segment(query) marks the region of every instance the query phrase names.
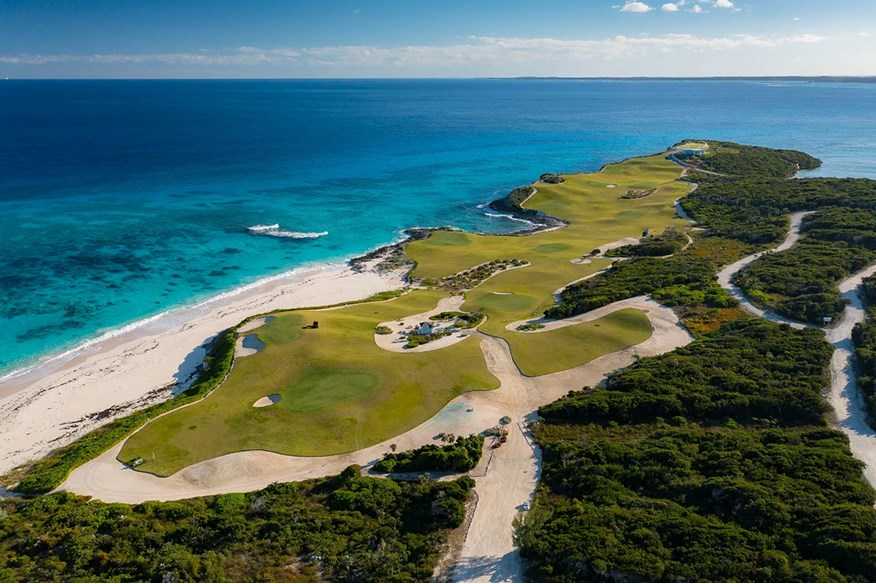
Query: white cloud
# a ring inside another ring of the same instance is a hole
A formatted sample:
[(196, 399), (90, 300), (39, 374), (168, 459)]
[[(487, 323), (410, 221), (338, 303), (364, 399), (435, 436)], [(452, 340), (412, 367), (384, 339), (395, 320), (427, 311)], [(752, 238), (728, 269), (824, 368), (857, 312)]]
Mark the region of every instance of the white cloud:
[(629, 0), (619, 9), (623, 12), (644, 13), (652, 11), (654, 9), (650, 6), (642, 2), (634, 0)]
[(691, 12), (696, 14), (700, 14), (704, 12), (703, 8), (698, 4), (693, 6), (693, 8), (689, 10)]
[(195, 53), (58, 55), (0, 55), (0, 63), (18, 65), (36, 65), (82, 63), (107, 64), (159, 64), (189, 66), (240, 67), (292, 65), (328, 67), (354, 67), (364, 70), (375, 68), (401, 69), (471, 65), (533, 64), (634, 59), (649, 55), (673, 52), (725, 51), (755, 47), (763, 48), (823, 42), (827, 37), (809, 34), (780, 37), (745, 35), (717, 37), (704, 37), (687, 34), (668, 34), (656, 36), (618, 36), (601, 39), (522, 38), (478, 36), (454, 45), (417, 45), (390, 47), (359, 45), (265, 48), (246, 46), (223, 52)]
[(717, 8), (727, 8), (731, 9), (735, 8), (734, 3), (730, 0), (716, 0), (713, 5)]
[(677, 4), (673, 3), (666, 3), (662, 5), (661, 10), (665, 12), (678, 12), (679, 8)]

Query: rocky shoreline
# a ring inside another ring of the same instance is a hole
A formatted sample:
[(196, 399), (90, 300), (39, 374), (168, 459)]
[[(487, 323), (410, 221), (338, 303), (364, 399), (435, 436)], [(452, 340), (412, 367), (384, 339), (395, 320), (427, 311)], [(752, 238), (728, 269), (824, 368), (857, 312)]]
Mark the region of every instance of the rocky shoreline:
[[(362, 272), (372, 269), (380, 273), (403, 269), (409, 271), (415, 267), (415, 263), (404, 254), (404, 248), (409, 243), (426, 239), (436, 232), (443, 231), (461, 231), (457, 228), (449, 226), (438, 226), (436, 227), (416, 227), (407, 229), (402, 232), (404, 237), (401, 241), (379, 247), (359, 256), (353, 258), (348, 262), (353, 271)], [(523, 202), (535, 193), (537, 182), (532, 185), (513, 189), (508, 195), (490, 202), (487, 206), (492, 210), (509, 216), (513, 218), (531, 223), (533, 227), (498, 235), (515, 236), (526, 236), (567, 226), (568, 222), (538, 210), (521, 207)], [(560, 176), (552, 184), (564, 182)]]

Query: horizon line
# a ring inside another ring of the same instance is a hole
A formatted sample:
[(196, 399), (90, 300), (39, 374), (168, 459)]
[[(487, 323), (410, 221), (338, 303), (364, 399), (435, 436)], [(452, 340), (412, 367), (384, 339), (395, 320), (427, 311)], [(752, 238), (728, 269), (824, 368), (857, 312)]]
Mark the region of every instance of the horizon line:
[(864, 75), (828, 75), (722, 75), (700, 76), (655, 76), (641, 75), (619, 76), (544, 76), (532, 75), (510, 76), (466, 76), (380, 77), (314, 77), (156, 77), (5, 77), (4, 81), (259, 81), (308, 80), (312, 81), (351, 80), (361, 81), (374, 80), (391, 80), (395, 81), (414, 80), (582, 80), (622, 80), (626, 81), (647, 80), (775, 80), (857, 81), (868, 80), (876, 81), (876, 74)]

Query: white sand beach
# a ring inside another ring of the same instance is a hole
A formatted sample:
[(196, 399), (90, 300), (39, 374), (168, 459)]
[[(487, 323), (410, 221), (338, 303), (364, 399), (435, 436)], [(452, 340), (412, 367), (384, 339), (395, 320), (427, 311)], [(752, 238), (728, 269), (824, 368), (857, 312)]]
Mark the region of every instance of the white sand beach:
[(56, 360), (19, 377), (7, 377), (0, 385), (0, 472), (5, 472), (69, 443), (110, 420), (169, 397), (173, 390), (187, 385), (202, 362), (205, 351), (203, 345), (222, 330), (235, 325), (248, 316), (285, 308), (326, 305), (365, 298), (379, 292), (404, 286), (399, 273), (382, 275), (370, 271), (358, 272), (345, 265), (329, 265), (321, 268), (300, 270), (225, 294), (195, 306), (171, 311), (158, 318), (69, 354), (66, 360)]

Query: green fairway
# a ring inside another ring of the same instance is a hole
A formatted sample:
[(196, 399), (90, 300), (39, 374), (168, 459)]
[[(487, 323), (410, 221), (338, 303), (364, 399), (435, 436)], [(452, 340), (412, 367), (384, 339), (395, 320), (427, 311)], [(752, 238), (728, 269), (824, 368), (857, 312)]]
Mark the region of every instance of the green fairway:
[(506, 337), (511, 347), (512, 356), (523, 374), (529, 376), (537, 376), (566, 370), (586, 363), (596, 358), (643, 342), (651, 336), (651, 326), (647, 316), (642, 311), (628, 308), (614, 312), (596, 321), (573, 325), (550, 331), (510, 334)]
[[(200, 402), (153, 421), (128, 439), (118, 458), (126, 462), (141, 457), (145, 462), (138, 469), (161, 475), (171, 474), (189, 465), (227, 453), (258, 449), (293, 455), (326, 455), (357, 450), (403, 433), (437, 413), (447, 402), (464, 392), (495, 389), (500, 383), (488, 371), (476, 337), (431, 352), (397, 353), (380, 349), (374, 342), (374, 326), (432, 309), (448, 293), (438, 290), (418, 290), (391, 301), (353, 305), (335, 310), (279, 312), (274, 320), (255, 331), (267, 347), (257, 354), (236, 359), (233, 371), (221, 388)], [(565, 184), (542, 184), (527, 204), (570, 222), (566, 228), (524, 236), (495, 236), (445, 231), (434, 232), (428, 239), (409, 243), (405, 252), (418, 263), (414, 277), (438, 279), (496, 259), (517, 258), (530, 265), (500, 272), (466, 293), (465, 311), (481, 310), (487, 317), (478, 330), (507, 340), (516, 363), (525, 375), (536, 376), (576, 367), (603, 355), (645, 341), (652, 332), (646, 314), (634, 309), (622, 310), (592, 322), (539, 333), (522, 333), (504, 328), (511, 322), (537, 317), (554, 304), (554, 291), (608, 266), (611, 260), (596, 258), (588, 263), (572, 263), (603, 244), (686, 223), (676, 218), (672, 201), (685, 195), (690, 186), (677, 181), (681, 169), (659, 155), (607, 166), (601, 173), (566, 176)], [(637, 199), (620, 199), (629, 189), (657, 189), (651, 196)], [(252, 406), (258, 399), (279, 393), (280, 402), (260, 409)], [(320, 321), (320, 329), (303, 329), (304, 322)]]
[[(678, 182), (679, 167), (659, 155), (608, 165), (601, 173), (565, 176), (567, 182), (556, 185), (538, 184), (538, 193), (526, 204), (571, 222), (566, 228), (522, 237), (474, 235), (456, 232), (439, 232), (429, 239), (412, 243), (406, 250), (419, 263), (415, 274), (446, 275), (498, 257), (512, 257), (531, 262), (529, 266), (497, 274), (467, 294), (463, 310), (482, 310), (489, 318), (478, 330), (506, 339), (519, 366), (526, 375), (538, 375), (581, 365), (598, 356), (645, 340), (650, 335), (650, 326), (642, 320), (631, 319), (623, 325), (631, 327), (624, 340), (615, 326), (601, 328), (581, 325), (534, 336), (505, 329), (508, 323), (537, 317), (554, 304), (553, 292), (571, 282), (608, 267), (609, 259), (594, 259), (588, 264), (573, 264), (570, 260), (585, 255), (600, 245), (628, 237), (639, 237), (648, 229), (661, 232), (668, 226), (684, 226), (686, 222), (676, 217), (673, 202), (688, 193), (689, 185)], [(467, 241), (466, 247), (449, 248), (442, 242), (443, 252), (437, 253), (429, 244), (438, 236), (444, 240)], [(630, 189), (655, 189), (655, 194), (643, 199), (620, 199), (620, 195)], [(574, 329), (590, 332), (579, 338)], [(540, 366), (539, 358), (552, 365)]]
[[(690, 185), (679, 182), (680, 168), (659, 154), (609, 165), (600, 173), (565, 176), (565, 182), (560, 184), (537, 184), (538, 191), (526, 204), (527, 208), (538, 209), (571, 223), (565, 228), (524, 237), (482, 235), (459, 232), (437, 232), (427, 239), (409, 244), (405, 250), (418, 264), (413, 276), (424, 278), (442, 277), (499, 258), (517, 258), (535, 263), (551, 261), (551, 270), (566, 278), (559, 285), (592, 272), (585, 266), (570, 264), (569, 260), (587, 253), (600, 245), (627, 237), (640, 237), (643, 231), (650, 228), (661, 229), (669, 225), (686, 226), (686, 222), (675, 217), (673, 201), (687, 194)], [(643, 199), (620, 199), (621, 195), (630, 189), (648, 190), (657, 188), (657, 193)]]
[[(221, 389), (202, 401), (155, 420), (129, 438), (118, 459), (125, 461), (140, 457), (146, 461), (139, 469), (166, 476), (198, 461), (236, 451), (258, 449), (297, 455), (323, 455), (356, 450), (380, 442), (425, 421), (453, 398), (465, 392), (498, 388), (498, 381), (488, 372), (477, 339), (473, 337), (437, 352), (400, 354), (382, 350), (372, 341), (375, 324), (433, 308), (443, 294), (433, 291), (417, 291), (392, 301), (357, 305), (338, 310), (279, 313), (276, 319), (256, 330), (266, 348), (257, 354), (237, 359), (232, 373)], [(251, 407), (257, 399), (275, 392), (281, 395), (281, 403), (263, 408)], [(320, 329), (301, 329), (303, 321), (320, 320)]]

